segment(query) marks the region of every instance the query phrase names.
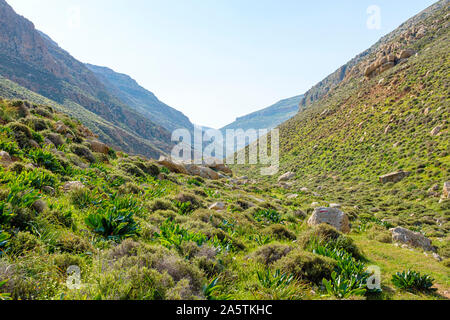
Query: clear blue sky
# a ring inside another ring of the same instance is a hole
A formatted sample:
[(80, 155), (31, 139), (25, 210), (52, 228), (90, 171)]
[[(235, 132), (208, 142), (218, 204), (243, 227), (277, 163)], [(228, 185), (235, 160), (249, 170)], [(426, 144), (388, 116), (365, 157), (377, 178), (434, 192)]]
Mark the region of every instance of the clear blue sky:
[[(161, 100), (185, 113), (194, 123), (218, 128), (232, 122), (235, 118), (266, 107), (281, 99), (301, 94), (353, 57), (373, 44), (381, 37), (394, 29), (406, 20), (435, 2), (434, 0), (310, 0), (53, 0), (6, 0), (18, 13), (26, 17), (76, 58), (82, 61), (109, 67), (116, 71), (130, 75), (143, 86), (157, 95)], [(381, 11), (381, 29), (367, 28), (367, 7), (377, 5)]]

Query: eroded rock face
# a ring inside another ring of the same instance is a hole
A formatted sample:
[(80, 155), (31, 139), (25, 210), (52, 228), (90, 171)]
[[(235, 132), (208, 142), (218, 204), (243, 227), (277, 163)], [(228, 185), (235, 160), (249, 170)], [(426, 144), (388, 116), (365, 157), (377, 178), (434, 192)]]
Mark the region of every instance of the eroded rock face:
[(161, 166), (162, 165), (174, 173), (185, 174), (186, 174), (187, 176), (188, 172), (184, 166), (173, 161), (165, 157), (161, 157), (158, 162)]
[(400, 171), (396, 172), (395, 172), (384, 175), (379, 177), (380, 182), (384, 184), (386, 183), (393, 182), (393, 183), (398, 182), (410, 175), (410, 172)]
[(417, 248), (421, 248), (426, 251), (433, 251), (435, 250), (431, 243), (431, 240), (430, 240), (421, 234), (402, 227), (391, 228), (390, 231), (392, 234), (392, 238), (394, 242), (405, 244), (409, 246)]
[(282, 182), (291, 180), (291, 179), (295, 178), (296, 174), (292, 172), (288, 172), (279, 177), (278, 182)]
[(311, 217), (309, 218), (308, 223), (310, 226), (314, 226), (319, 225), (324, 223), (330, 225), (334, 227), (338, 230), (344, 233), (350, 233), (350, 225), (348, 217), (345, 213), (336, 208), (330, 208), (320, 207), (315, 209)]

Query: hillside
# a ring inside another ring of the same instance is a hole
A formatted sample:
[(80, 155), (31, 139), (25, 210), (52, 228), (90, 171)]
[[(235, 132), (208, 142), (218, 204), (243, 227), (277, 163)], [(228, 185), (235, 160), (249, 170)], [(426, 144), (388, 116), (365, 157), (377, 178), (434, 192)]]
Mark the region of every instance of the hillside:
[[(0, 0), (0, 75), (27, 89), (67, 107), (74, 103), (106, 120), (130, 134), (136, 134), (139, 138), (152, 144), (154, 148), (168, 152), (171, 148), (170, 134), (167, 130), (151, 121), (128, 106), (124, 102), (113, 96), (89, 69), (82, 63), (75, 59), (47, 36), (36, 30), (31, 22), (16, 14), (13, 10), (4, 0)], [(147, 150), (147, 143), (139, 142), (133, 145), (129, 145), (127, 150), (131, 152), (151, 155)], [(120, 146), (124, 137), (118, 139), (114, 138), (114, 144)], [(87, 117), (87, 113), (82, 116)]]
[(113, 96), (115, 95), (128, 106), (146, 117), (153, 122), (158, 124), (171, 132), (177, 129), (185, 128), (193, 132), (193, 125), (188, 118), (182, 113), (170, 107), (163, 103), (151, 92), (143, 88), (133, 79), (126, 75), (115, 72), (109, 68), (96, 66), (89, 64), (85, 64), (97, 77)]
[[(19, 95), (36, 102), (0, 99), (0, 300), (332, 300), (450, 300), (450, 148), (449, 129), (450, 9), (448, 0), (442, 0), (404, 26), (384, 38), (389, 40), (355, 64), (353, 72), (291, 119), (280, 125), (280, 172), (275, 176), (260, 176), (259, 166), (231, 166), (217, 164), (198, 166), (129, 155), (99, 141), (85, 124), (60, 112), (66, 107), (23, 88), (8, 80), (0, 78), (0, 93)], [(370, 279), (379, 275), (380, 287), (372, 287)], [(98, 130), (107, 130), (108, 123), (102, 123)]]
[(299, 110), (299, 104), (302, 99), (302, 95), (282, 100), (273, 105), (242, 117), (237, 118), (234, 122), (224, 127), (220, 130), (224, 132), (228, 129), (242, 129), (245, 131), (249, 129), (272, 129), (283, 123), (297, 114)]

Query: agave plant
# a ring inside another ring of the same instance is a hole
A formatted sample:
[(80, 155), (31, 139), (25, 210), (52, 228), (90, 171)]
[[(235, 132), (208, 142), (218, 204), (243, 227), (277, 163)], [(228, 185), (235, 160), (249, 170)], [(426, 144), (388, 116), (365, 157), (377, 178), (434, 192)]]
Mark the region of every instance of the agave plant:
[(9, 234), (0, 229), (0, 257), (3, 253), (2, 248), (5, 247), (10, 237)]
[(173, 246), (177, 248), (177, 249), (181, 249), (181, 244), (185, 241), (191, 241), (196, 243), (200, 246), (208, 241), (207, 237), (203, 234), (199, 233), (190, 232), (174, 222), (168, 219), (160, 226), (160, 233), (155, 233), (154, 237), (160, 240), (161, 244), (169, 248)]
[(275, 210), (271, 209), (260, 209), (254, 214), (254, 218), (259, 222), (266, 221), (273, 223), (279, 223), (283, 220), (282, 219), (281, 215)]
[(269, 269), (264, 270), (263, 272), (257, 271), (257, 276), (260, 283), (263, 287), (268, 288), (274, 288), (285, 287), (287, 286), (293, 281), (294, 277), (293, 275), (288, 275), (285, 273), (281, 274), (281, 272), (278, 268), (273, 274)]
[(427, 275), (422, 275), (418, 272), (410, 270), (408, 271), (398, 272), (392, 277), (392, 281), (395, 286), (401, 289), (411, 291), (431, 291), (433, 286), (434, 279)]
[(323, 279), (323, 284), (326, 289), (328, 294), (336, 297), (342, 299), (346, 299), (352, 296), (363, 295), (368, 291), (364, 288), (358, 287), (357, 282), (359, 281), (355, 277), (347, 278), (342, 275), (338, 276), (336, 272), (333, 272), (330, 280)]

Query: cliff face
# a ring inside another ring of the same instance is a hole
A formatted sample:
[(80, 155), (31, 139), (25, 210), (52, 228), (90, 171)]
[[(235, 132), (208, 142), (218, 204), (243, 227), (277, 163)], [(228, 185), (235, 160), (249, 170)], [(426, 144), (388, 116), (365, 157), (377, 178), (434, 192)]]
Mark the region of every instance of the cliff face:
[[(0, 74), (6, 78), (26, 88), (63, 105), (68, 105), (72, 102), (78, 104), (124, 130), (137, 135), (141, 138), (149, 141), (165, 153), (171, 150), (170, 133), (162, 127), (128, 106), (116, 96), (110, 93), (96, 76), (85, 65), (74, 58), (67, 52), (62, 49), (48, 37), (37, 31), (32, 23), (23, 17), (16, 14), (13, 10), (4, 0), (0, 0)], [(146, 154), (147, 145), (134, 145), (128, 152)]]

